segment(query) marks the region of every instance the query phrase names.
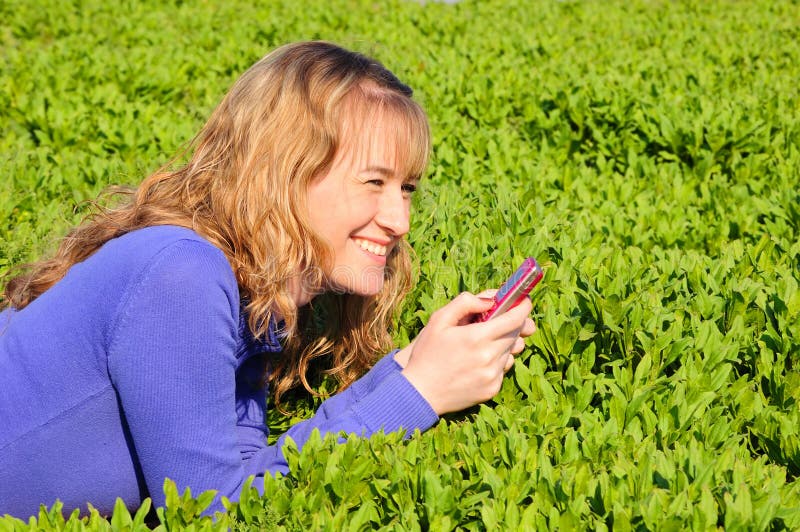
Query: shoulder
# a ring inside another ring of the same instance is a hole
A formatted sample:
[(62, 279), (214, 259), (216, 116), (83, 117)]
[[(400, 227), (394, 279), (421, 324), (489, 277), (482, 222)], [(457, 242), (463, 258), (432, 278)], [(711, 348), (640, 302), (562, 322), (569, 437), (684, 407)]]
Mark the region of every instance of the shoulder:
[(130, 232), (108, 243), (111, 252), (115, 253), (120, 251), (124, 254), (129, 253), (149, 270), (167, 267), (173, 279), (182, 276), (191, 276), (195, 274), (213, 274), (213, 278), (225, 277), (227, 281), (235, 283), (235, 276), (228, 260), (220, 249), (194, 231), (184, 227), (165, 225), (149, 227)]
[(194, 295), (209, 290), (216, 292), (220, 289), (226, 294), (232, 307), (238, 307), (239, 292), (234, 272), (223, 252), (207, 240), (192, 230), (182, 227), (165, 225), (148, 227), (130, 232), (106, 243), (97, 253), (98, 262), (112, 268), (119, 268), (127, 271), (129, 276), (126, 283), (128, 296), (142, 289), (164, 291), (164, 296), (177, 291), (183, 291)]
[(130, 232), (107, 243), (98, 253), (110, 257), (116, 263), (125, 262), (128, 275), (126, 286), (120, 291), (112, 328), (116, 333), (133, 323), (150, 323), (153, 329), (167, 325), (185, 327), (185, 323), (212, 320), (218, 327), (223, 322), (227, 323), (225, 329), (235, 333), (240, 307), (238, 284), (230, 264), (222, 251), (192, 230), (174, 226), (154, 226)]
[(192, 270), (199, 267), (206, 269), (217, 269), (222, 273), (230, 273), (233, 277), (233, 271), (227, 259), (220, 249), (192, 230), (183, 227), (163, 225), (149, 227), (133, 231), (109, 241), (98, 251), (98, 255), (104, 255), (126, 261), (129, 266), (138, 266), (147, 269), (165, 261), (169, 262), (170, 267), (177, 268), (176, 274), (182, 269)]
[(121, 248), (145, 254), (153, 254), (173, 245), (184, 242), (193, 242), (199, 245), (198, 250), (204, 249), (207, 253), (217, 253), (222, 257), (222, 252), (207, 240), (191, 229), (172, 225), (152, 226), (132, 231), (107, 242), (104, 247)]

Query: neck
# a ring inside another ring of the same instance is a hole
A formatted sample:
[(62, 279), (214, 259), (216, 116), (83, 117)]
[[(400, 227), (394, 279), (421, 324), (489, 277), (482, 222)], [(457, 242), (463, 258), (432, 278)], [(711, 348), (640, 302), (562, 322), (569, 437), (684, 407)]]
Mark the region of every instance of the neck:
[[(320, 292), (316, 292), (308, 290), (309, 283), (301, 281), (297, 276), (289, 280), (286, 285), (289, 296), (297, 308), (304, 306), (311, 302)], [(276, 310), (274, 314), (276, 319), (280, 321), (284, 317)]]

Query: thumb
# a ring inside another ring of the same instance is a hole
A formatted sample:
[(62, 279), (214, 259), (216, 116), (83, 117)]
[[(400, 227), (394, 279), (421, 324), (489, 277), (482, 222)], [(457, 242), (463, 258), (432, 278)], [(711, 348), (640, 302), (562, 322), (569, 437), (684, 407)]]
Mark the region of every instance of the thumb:
[(496, 289), (486, 289), (476, 294), (477, 297), (486, 299), (490, 299), (494, 298), (496, 294), (500, 290)]
[(468, 323), (471, 316), (488, 310), (494, 303), (493, 299), (482, 298), (468, 292), (463, 292), (446, 305), (437, 311), (437, 320), (449, 325), (458, 325)]

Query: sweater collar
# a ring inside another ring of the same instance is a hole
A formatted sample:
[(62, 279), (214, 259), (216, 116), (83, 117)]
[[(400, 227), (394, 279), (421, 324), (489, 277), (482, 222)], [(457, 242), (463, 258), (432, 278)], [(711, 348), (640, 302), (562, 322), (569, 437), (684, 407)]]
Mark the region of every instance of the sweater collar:
[(277, 353), (281, 351), (282, 347), (280, 343), (281, 336), (279, 331), (283, 328), (284, 322), (271, 321), (265, 335), (260, 338), (256, 338), (251, 331), (247, 322), (247, 316), (245, 312), (241, 312), (239, 322), (239, 333), (240, 343), (236, 356), (240, 365), (246, 360), (258, 354), (267, 353)]

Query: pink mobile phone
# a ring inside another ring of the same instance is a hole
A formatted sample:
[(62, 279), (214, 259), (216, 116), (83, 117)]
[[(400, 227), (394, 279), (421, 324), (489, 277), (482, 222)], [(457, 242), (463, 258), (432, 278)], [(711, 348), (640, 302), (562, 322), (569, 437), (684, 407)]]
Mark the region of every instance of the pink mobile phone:
[(494, 297), (495, 301), (494, 305), (487, 311), (481, 314), (477, 321), (486, 321), (505, 312), (522, 301), (529, 293), (532, 289), (543, 277), (543, 271), (534, 258), (529, 257), (524, 260), (522, 264), (513, 274), (501, 287)]

